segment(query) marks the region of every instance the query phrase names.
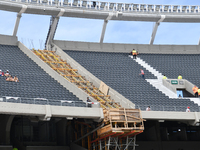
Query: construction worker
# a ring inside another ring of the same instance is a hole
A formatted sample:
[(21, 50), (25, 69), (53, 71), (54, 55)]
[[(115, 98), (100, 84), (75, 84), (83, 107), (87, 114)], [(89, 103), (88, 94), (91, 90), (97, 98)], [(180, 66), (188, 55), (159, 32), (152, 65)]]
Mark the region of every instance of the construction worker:
[(181, 73), (180, 75), (179, 73), (178, 79), (182, 79)]
[(198, 97), (198, 89), (199, 91), (198, 87), (194, 86), (192, 89), (195, 95), (195, 97)]
[(200, 89), (198, 89), (198, 96), (200, 96)]
[(167, 78), (164, 74), (163, 79), (167, 79)]
[(133, 59), (136, 59), (136, 57), (138, 53), (134, 48), (132, 51)]

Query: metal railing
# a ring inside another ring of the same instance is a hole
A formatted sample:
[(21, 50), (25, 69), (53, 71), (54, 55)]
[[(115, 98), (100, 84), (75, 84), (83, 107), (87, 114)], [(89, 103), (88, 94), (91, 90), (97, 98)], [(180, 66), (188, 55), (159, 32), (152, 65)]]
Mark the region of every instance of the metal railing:
[(45, 105), (49, 105), (64, 106), (81, 107), (89, 107), (100, 108), (100, 106), (99, 102), (90, 102), (76, 101), (60, 100), (51, 99), (41, 98), (31, 98), (19, 97), (3, 96), (0, 99), (0, 101), (5, 102), (19, 103), (26, 104), (30, 104)]
[[(182, 112), (186, 112), (187, 106), (173, 106), (161, 105), (135, 105), (135, 108), (141, 109), (142, 111), (146, 111), (146, 108), (149, 106), (150, 106), (150, 110), (151, 109), (150, 111), (170, 111)], [(193, 106), (191, 106), (190, 109), (191, 112), (200, 112), (200, 107), (196, 108), (193, 108)]]
[(169, 5), (149, 4), (142, 4), (126, 3), (122, 3), (106, 2), (96, 1), (76, 0), (8, 0), (6, 1), (11, 1), (23, 3), (28, 3), (32, 4), (45, 5), (60, 7), (74, 7), (92, 9), (101, 10), (112, 11), (131, 12), (152, 12), (157, 13), (155, 12), (172, 13), (199, 13), (200, 11), (200, 6), (196, 5)]

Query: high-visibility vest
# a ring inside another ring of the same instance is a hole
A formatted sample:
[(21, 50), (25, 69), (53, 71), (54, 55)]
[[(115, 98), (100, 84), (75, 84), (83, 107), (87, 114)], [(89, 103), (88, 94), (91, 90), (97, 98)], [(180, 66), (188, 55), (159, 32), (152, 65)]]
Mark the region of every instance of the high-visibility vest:
[(178, 79), (182, 79), (182, 76), (180, 75), (179, 74)]
[(200, 95), (200, 89), (198, 89), (198, 95)]
[(144, 75), (144, 71), (142, 70), (141, 69), (141, 74)]
[(167, 79), (167, 77), (165, 76), (163, 76), (163, 79)]
[(194, 93), (198, 92), (199, 89), (197, 87), (193, 87), (193, 89), (192, 89)]
[(137, 54), (136, 50), (133, 50), (132, 53), (133, 55), (137, 55)]

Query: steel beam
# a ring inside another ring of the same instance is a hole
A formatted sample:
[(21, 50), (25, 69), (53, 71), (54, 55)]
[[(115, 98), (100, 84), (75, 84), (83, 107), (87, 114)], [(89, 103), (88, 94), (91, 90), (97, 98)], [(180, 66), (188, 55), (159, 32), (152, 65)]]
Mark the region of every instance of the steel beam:
[(111, 12), (108, 17), (104, 20), (104, 22), (101, 35), (100, 39), (100, 43), (103, 43), (104, 38), (107, 25), (109, 19), (110, 20), (113, 16), (113, 15)]
[(20, 11), (17, 15), (17, 17), (14, 29), (13, 34), (13, 36), (16, 36), (17, 34), (18, 29), (20, 20), (21, 18), (21, 14), (25, 12), (27, 8), (27, 6), (26, 5), (22, 5), (22, 9)]
[(160, 24), (160, 22), (164, 21), (165, 17), (165, 15), (161, 15), (161, 19), (160, 19), (155, 23), (154, 28), (152, 32), (150, 43), (151, 46), (154, 42), (154, 41), (158, 27)]
[(46, 49), (50, 50), (51, 48), (51, 44), (53, 39), (54, 33), (55, 35), (57, 25), (60, 17), (61, 16), (64, 14), (65, 10), (66, 9), (60, 9), (60, 11), (58, 15), (57, 15), (53, 21), (53, 22), (50, 27), (50, 31), (48, 35), (46, 45), (45, 44)]

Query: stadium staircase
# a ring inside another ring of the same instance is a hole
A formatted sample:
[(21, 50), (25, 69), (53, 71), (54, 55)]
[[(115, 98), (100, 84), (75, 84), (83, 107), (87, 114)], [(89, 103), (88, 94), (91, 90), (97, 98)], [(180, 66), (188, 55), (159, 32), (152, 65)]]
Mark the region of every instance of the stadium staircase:
[(177, 95), (173, 92), (167, 88), (162, 84), (162, 80), (163, 76), (162, 74), (152, 67), (147, 63), (138, 57), (136, 58), (138, 59), (132, 59), (142, 66), (147, 70), (153, 74), (153, 75), (157, 77), (157, 79), (146, 79), (147, 83), (148, 82), (157, 89), (170, 98), (177, 98)]
[[(142, 133), (144, 129), (143, 120), (141, 116), (141, 113), (139, 109), (135, 109), (121, 108), (121, 106), (113, 100), (111, 100), (110, 96), (106, 95), (91, 83), (78, 73), (78, 70), (71, 67), (70, 64), (63, 60), (54, 51), (42, 50), (33, 50), (34, 53), (54, 70), (59, 74), (69, 81), (74, 84), (79, 88), (86, 92), (87, 94), (91, 96), (101, 104), (99, 105), (103, 108), (104, 116), (104, 126), (98, 129), (96, 134), (93, 132), (93, 140), (90, 138), (88, 138), (88, 149), (93, 149), (93, 150), (105, 148), (108, 149), (112, 149), (113, 147), (117, 150), (120, 150), (121, 148), (126, 149), (129, 147), (135, 147), (136, 135)], [(76, 142), (80, 141), (77, 136)], [(82, 142), (82, 146), (85, 146), (84, 142)]]
[[(137, 59), (132, 59), (142, 66), (147, 70), (153, 74), (158, 78), (156, 79), (146, 79), (148, 83), (149, 82), (152, 85), (157, 89), (170, 98), (177, 98), (177, 94), (173, 92), (163, 85), (162, 81), (163, 75), (155, 69), (152, 67), (147, 63), (140, 58), (138, 56)], [(190, 100), (199, 105), (197, 106), (200, 106), (199, 98), (190, 98)], [(130, 57), (132, 58), (131, 55)]]

